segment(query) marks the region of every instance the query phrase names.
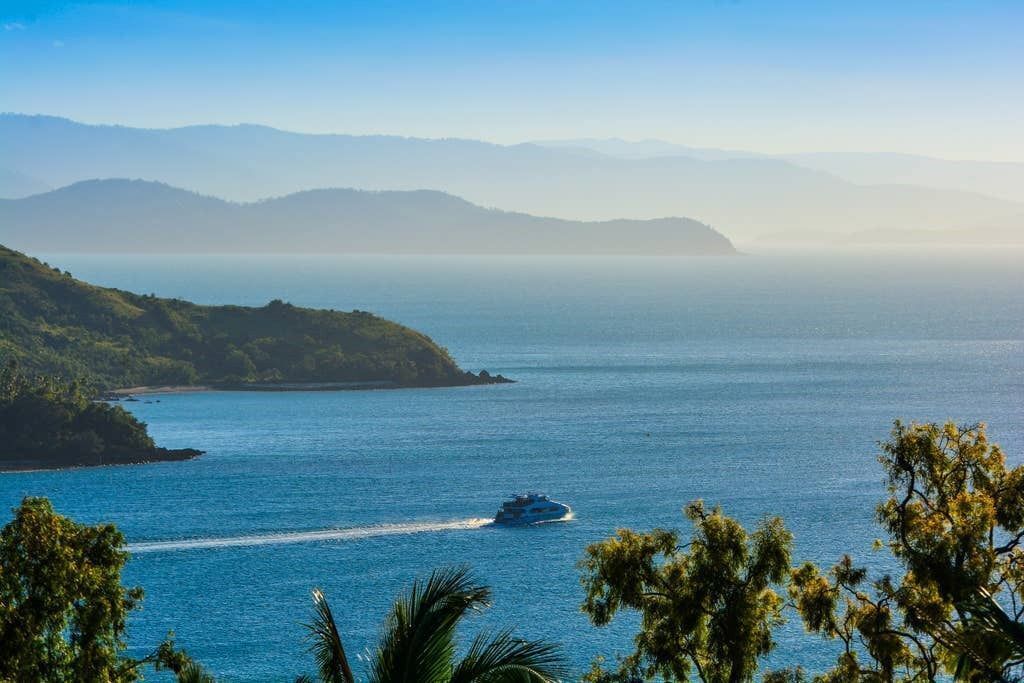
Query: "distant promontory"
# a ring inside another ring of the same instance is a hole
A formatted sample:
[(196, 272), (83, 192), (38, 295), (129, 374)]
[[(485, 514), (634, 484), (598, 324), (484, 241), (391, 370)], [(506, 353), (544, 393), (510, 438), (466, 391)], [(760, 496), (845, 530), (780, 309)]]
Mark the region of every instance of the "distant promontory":
[(708, 225), (689, 218), (674, 217), (645, 220), (573, 221), (484, 208), (449, 194), (435, 191), (371, 191), (347, 189), (311, 190), (250, 203), (235, 203), (148, 181), (113, 179), (83, 181), (63, 188), (20, 199), (0, 200), (0, 242), (25, 250), (51, 250), (56, 244), (64, 251), (158, 253), (301, 253), (605, 255), (727, 255), (736, 253), (731, 241)]
[(424, 334), (369, 313), (306, 309), (278, 300), (259, 308), (235, 306), (201, 306), (183, 300), (159, 298), (90, 285), (24, 254), (0, 246), (0, 358), (16, 362), (24, 371), (70, 377), (101, 390), (151, 385), (175, 385), (262, 389), (294, 389), (306, 386), (322, 389), (462, 386), (508, 382), (503, 376), (461, 370), (445, 350)]

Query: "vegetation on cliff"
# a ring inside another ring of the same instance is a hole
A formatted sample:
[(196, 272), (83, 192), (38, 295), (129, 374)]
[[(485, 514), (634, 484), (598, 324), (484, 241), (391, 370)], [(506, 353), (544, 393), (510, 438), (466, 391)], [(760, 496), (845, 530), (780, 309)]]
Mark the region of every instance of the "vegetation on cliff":
[(78, 378), (101, 389), (147, 385), (187, 385), (200, 384), (252, 386), (307, 382), (377, 386), (449, 386), (506, 381), (499, 376), (462, 372), (445, 350), (419, 332), (368, 313), (305, 309), (277, 300), (259, 308), (235, 306), (203, 306), (176, 299), (165, 299), (90, 285), (37, 260), (0, 246), (0, 355), (15, 359), (26, 370)]
[(51, 376), (30, 376), (23, 373), (11, 362), (0, 368), (0, 470), (52, 468), (62, 467), (136, 463), (163, 460), (182, 460), (200, 455), (200, 451), (189, 449), (173, 450), (157, 447), (147, 432), (146, 426), (122, 408), (91, 400), (77, 383), (68, 383)]

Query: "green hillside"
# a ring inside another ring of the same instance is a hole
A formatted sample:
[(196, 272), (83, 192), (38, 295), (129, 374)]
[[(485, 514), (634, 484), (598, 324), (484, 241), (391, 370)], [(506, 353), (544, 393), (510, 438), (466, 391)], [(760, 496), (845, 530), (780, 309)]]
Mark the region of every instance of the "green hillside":
[(258, 387), (283, 383), (364, 383), (382, 386), (448, 386), (505, 381), (485, 374), (475, 375), (460, 370), (445, 350), (423, 334), (365, 312), (344, 312), (304, 309), (276, 300), (261, 308), (230, 306), (202, 306), (175, 299), (164, 299), (90, 285), (30, 257), (0, 246), (0, 357), (11, 358), (28, 371), (52, 373), (84, 379), (102, 389), (148, 385), (177, 385), (200, 384)]
[(121, 407), (94, 400), (76, 383), (42, 375), (30, 376), (18, 370), (11, 361), (0, 367), (0, 471), (141, 463), (163, 461), (186, 460), (200, 455), (201, 451), (190, 449), (172, 450), (156, 446), (143, 423)]

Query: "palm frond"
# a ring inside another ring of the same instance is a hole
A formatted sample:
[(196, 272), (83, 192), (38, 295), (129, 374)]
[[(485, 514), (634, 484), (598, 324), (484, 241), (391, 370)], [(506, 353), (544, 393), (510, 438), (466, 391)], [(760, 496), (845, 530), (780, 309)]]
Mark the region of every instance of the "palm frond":
[(1015, 659), (1024, 657), (1024, 625), (1010, 617), (987, 590), (980, 588), (967, 607), (975, 619), (983, 623), (989, 632), (1004, 641), (1010, 650), (1011, 656)]
[(194, 661), (188, 661), (176, 672), (175, 676), (177, 683), (215, 683), (214, 677), (203, 669), (203, 667)]
[(310, 624), (303, 624), (309, 633), (307, 637), (310, 642), (308, 650), (314, 654), (320, 679), (326, 683), (354, 683), (354, 677), (345, 653), (341, 638), (328, 602), (320, 589), (314, 589), (312, 593), (314, 604), (314, 621)]
[(371, 669), (371, 680), (377, 683), (395, 683), (399, 681), (435, 681), (448, 679), (452, 670), (455, 654), (455, 632), (457, 624), (467, 612), (488, 605), (490, 594), (489, 589), (476, 583), (466, 566), (435, 570), (426, 581), (416, 580), (408, 592), (397, 600), (387, 618), (382, 636)]
[(969, 615), (960, 626), (943, 634), (948, 647), (955, 656), (954, 679), (959, 680), (976, 680), (982, 678), (1003, 681), (1006, 668), (1024, 661), (1024, 626), (1009, 616), (986, 589), (978, 588), (974, 593), (960, 603), (959, 607)]
[(511, 630), (505, 630), (492, 637), (482, 633), (475, 638), (465, 656), (454, 668), (450, 683), (552, 683), (568, 675), (567, 667), (557, 645), (541, 641), (527, 641), (513, 637)]

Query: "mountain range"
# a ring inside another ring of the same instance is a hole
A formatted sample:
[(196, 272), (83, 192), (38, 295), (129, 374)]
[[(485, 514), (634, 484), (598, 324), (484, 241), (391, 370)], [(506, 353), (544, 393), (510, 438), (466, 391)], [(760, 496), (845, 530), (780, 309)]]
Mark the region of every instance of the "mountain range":
[(685, 218), (584, 222), (547, 218), (483, 208), (456, 197), (436, 191), (366, 191), (347, 189), (311, 190), (257, 202), (239, 204), (149, 181), (111, 179), (79, 182), (60, 189), (16, 200), (0, 200), (0, 242), (31, 251), (156, 252), (312, 252), (451, 254), (735, 254), (731, 241), (705, 224)]
[(537, 144), (500, 145), (471, 140), (311, 134), (292, 133), (256, 125), (210, 125), (158, 130), (83, 124), (50, 116), (0, 115), (0, 180), (22, 188), (0, 185), (0, 196), (24, 197), (26, 185), (57, 187), (95, 178), (142, 178), (233, 201), (253, 201), (327, 186), (375, 190), (440, 190), (482, 206), (573, 220), (647, 219), (684, 215), (712, 226), (734, 239), (745, 240), (779, 232), (837, 234), (876, 230), (970, 230), (982, 225), (1017, 230), (1024, 203), (971, 191), (884, 183), (862, 184), (782, 158), (732, 155), (728, 150), (702, 156), (682, 154), (619, 156), (584, 147)]
[(977, 193), (1015, 202), (1024, 202), (1024, 163), (942, 159), (918, 155), (878, 152), (819, 152), (772, 155), (741, 150), (686, 146), (654, 139), (631, 141), (614, 138), (581, 138), (575, 139), (539, 141), (534, 144), (562, 149), (575, 148), (627, 159), (680, 156), (709, 161), (736, 159), (772, 159), (784, 161), (809, 169), (828, 173), (852, 183), (861, 184), (910, 185)]

